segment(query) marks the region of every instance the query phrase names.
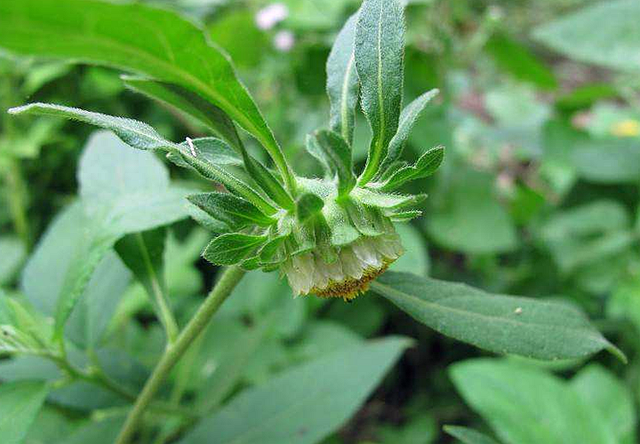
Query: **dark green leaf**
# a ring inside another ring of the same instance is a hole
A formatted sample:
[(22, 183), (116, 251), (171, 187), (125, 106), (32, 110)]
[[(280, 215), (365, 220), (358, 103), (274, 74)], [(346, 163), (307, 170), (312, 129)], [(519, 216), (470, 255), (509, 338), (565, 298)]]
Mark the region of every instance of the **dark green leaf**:
[(273, 173), (258, 161), (246, 152), (243, 146), (243, 157), (245, 166), (251, 177), (271, 199), (283, 208), (289, 210), (293, 209), (295, 205), (293, 200)]
[(19, 54), (78, 60), (112, 66), (147, 75), (156, 79), (185, 87), (219, 107), (262, 143), (285, 176), (289, 173), (284, 157), (272, 133), (246, 89), (238, 79), (226, 55), (209, 43), (201, 31), (190, 22), (167, 10), (154, 8), (141, 4), (118, 4), (89, 0), (25, 0), (20, 2), (3, 2), (0, 6), (0, 46)]
[(364, 0), (358, 17), (355, 40), (355, 61), (361, 85), (361, 105), (373, 131), (373, 136), (365, 169), (359, 181), (363, 186), (375, 176), (382, 161), (386, 155), (388, 147), (398, 128), (402, 100), (404, 40), (404, 20), (402, 6), (398, 0)]
[(465, 427), (455, 426), (451, 426), (447, 425), (443, 427), (445, 432), (457, 439), (464, 444), (498, 444), (494, 439), (487, 436), (475, 430)]
[(543, 89), (555, 89), (557, 86), (557, 81), (552, 70), (541, 60), (533, 53), (527, 47), (503, 33), (496, 33), (487, 42), (486, 49), (496, 62), (504, 71), (508, 72), (517, 79), (531, 83)]
[(384, 171), (394, 162), (400, 159), (403, 151), (412, 129), (425, 107), (439, 92), (436, 88), (425, 93), (416, 99), (404, 108), (401, 114), (398, 130), (394, 137), (391, 140), (388, 148), (388, 152), (380, 167), (380, 171)]
[(306, 145), (308, 152), (321, 162), (329, 174), (337, 178), (339, 195), (346, 195), (352, 190), (356, 183), (356, 179), (353, 172), (353, 165), (351, 149), (342, 137), (332, 131), (322, 130), (314, 133), (308, 136)]
[(601, 350), (606, 349), (624, 361), (624, 355), (601, 335), (589, 322), (582, 312), (572, 306), (562, 303), (518, 297), (490, 294), (463, 284), (445, 282), (421, 277), (406, 273), (387, 272), (372, 284), (372, 289), (388, 299), (419, 321), (443, 334), (493, 352), (503, 354), (514, 354), (546, 360), (578, 358), (588, 356)]
[(0, 434), (3, 444), (21, 444), (25, 437), (29, 428), (34, 420), (44, 401), (48, 391), (45, 383), (41, 382), (36, 382), (27, 381), (21, 382), (5, 383), (0, 386)]
[(198, 194), (187, 197), (189, 201), (204, 211), (212, 217), (224, 223), (233, 230), (237, 230), (249, 226), (257, 225), (264, 226), (268, 226), (273, 224), (275, 220), (265, 215), (253, 205), (246, 201), (227, 193), (220, 193), (215, 192), (211, 193)]
[(350, 146), (353, 142), (353, 134), (355, 119), (355, 110), (358, 98), (358, 92), (359, 82), (355, 64), (354, 44), (357, 15), (353, 15), (348, 20), (337, 37), (327, 61), (327, 92), (331, 103), (330, 118), (330, 129), (340, 135)]
[(218, 444), (236, 442), (246, 444), (308, 444), (320, 441), (343, 424), (360, 406), (407, 346), (408, 340), (401, 338), (388, 338), (383, 340), (352, 346), (289, 370), (264, 384), (241, 393), (221, 410), (203, 421), (179, 443), (184, 444)]
[(160, 227), (152, 230), (130, 234), (120, 239), (115, 245), (115, 249), (122, 260), (135, 276), (145, 289), (153, 306), (169, 337), (174, 338), (178, 331), (176, 323), (169, 313), (171, 313), (165, 276), (164, 256), (167, 233), (166, 227)]
[(139, 77), (123, 76), (123, 80), (126, 86), (134, 91), (145, 95), (177, 110), (195, 119), (203, 125), (212, 130), (219, 136), (238, 151), (242, 144), (235, 126), (226, 113), (216, 106), (206, 101), (196, 94), (182, 87), (168, 83)]
[(215, 238), (207, 247), (202, 256), (208, 261), (216, 265), (232, 265), (236, 264), (248, 256), (267, 240), (267, 236), (256, 236), (237, 233), (228, 233)]

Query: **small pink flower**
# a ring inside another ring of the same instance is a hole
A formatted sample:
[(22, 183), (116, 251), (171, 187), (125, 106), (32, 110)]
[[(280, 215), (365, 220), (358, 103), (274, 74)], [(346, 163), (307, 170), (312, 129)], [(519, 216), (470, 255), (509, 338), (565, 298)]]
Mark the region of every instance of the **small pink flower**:
[(294, 34), (290, 31), (283, 30), (283, 31), (278, 32), (275, 36), (273, 41), (274, 47), (278, 50), (282, 52), (289, 52), (293, 47), (295, 43), (295, 38)]
[(280, 22), (287, 18), (289, 13), (286, 5), (282, 3), (273, 3), (258, 11), (255, 17), (256, 26), (262, 30), (270, 30)]

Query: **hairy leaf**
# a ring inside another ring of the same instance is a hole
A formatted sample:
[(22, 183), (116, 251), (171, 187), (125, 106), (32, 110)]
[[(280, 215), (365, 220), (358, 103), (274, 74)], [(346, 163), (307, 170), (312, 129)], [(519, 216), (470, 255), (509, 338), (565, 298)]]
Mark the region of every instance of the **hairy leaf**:
[(203, 257), (208, 261), (216, 265), (233, 265), (238, 263), (248, 256), (260, 246), (266, 242), (267, 236), (257, 236), (238, 233), (228, 233), (220, 236), (212, 240), (203, 253)]
[(327, 92), (331, 103), (330, 118), (330, 126), (331, 130), (341, 135), (348, 144), (352, 146), (355, 120), (355, 110), (358, 98), (358, 92), (359, 82), (355, 64), (354, 44), (357, 14), (350, 17), (338, 35), (327, 61)]
[(387, 180), (380, 184), (375, 183), (370, 185), (372, 188), (376, 188), (386, 192), (393, 191), (410, 181), (431, 176), (440, 166), (444, 159), (444, 147), (435, 147), (422, 155), (414, 165), (407, 166), (396, 170), (390, 176)]
[(364, 0), (358, 17), (355, 40), (355, 61), (361, 85), (361, 105), (373, 131), (373, 136), (365, 169), (360, 178), (360, 184), (365, 185), (375, 176), (382, 161), (387, 153), (388, 147), (398, 128), (402, 100), (404, 41), (404, 22), (402, 6), (398, 0)]
[(212, 193), (197, 194), (188, 197), (189, 201), (204, 211), (212, 217), (224, 223), (233, 230), (237, 230), (255, 224), (263, 226), (268, 226), (273, 224), (275, 220), (265, 215), (253, 205), (246, 201), (227, 193), (220, 193), (214, 192)]
[(381, 172), (385, 170), (394, 162), (400, 159), (406, 142), (414, 125), (427, 104), (439, 93), (439, 90), (434, 89), (425, 93), (406, 106), (401, 113), (398, 131), (390, 142), (387, 155), (384, 159), (380, 168)]
[(416, 276), (412, 274), (387, 272), (372, 284), (372, 289), (388, 299), (417, 320), (443, 334), (496, 353), (521, 355), (546, 360), (580, 358), (606, 349), (624, 361), (623, 353), (606, 340), (589, 322), (582, 312), (568, 304), (525, 298), (490, 294), (463, 284), (445, 282)]

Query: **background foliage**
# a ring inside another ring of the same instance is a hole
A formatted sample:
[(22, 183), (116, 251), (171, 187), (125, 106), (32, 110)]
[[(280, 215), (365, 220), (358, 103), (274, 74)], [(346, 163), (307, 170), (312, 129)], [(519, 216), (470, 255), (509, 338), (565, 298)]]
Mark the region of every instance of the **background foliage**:
[[(441, 91), (416, 124), (406, 149), (412, 159), (436, 144), (448, 147), (444, 167), (433, 177), (413, 183), (412, 192), (429, 194), (422, 219), (398, 227), (408, 253), (393, 266), (393, 270), (467, 283), (492, 293), (551, 298), (581, 307), (607, 337), (628, 355), (627, 366), (604, 352), (592, 358), (543, 363), (512, 357), (498, 357), (452, 340), (424, 327), (384, 299), (366, 295), (349, 304), (306, 298), (292, 300), (289, 287), (273, 273), (250, 272), (172, 376), (164, 394), (174, 405), (184, 400), (195, 406), (188, 414), (205, 418), (184, 434), (178, 412), (155, 405), (139, 442), (280, 442), (297, 432), (300, 443), (480, 443), (637, 443), (636, 407), (640, 394), (640, 257), (638, 253), (640, 184), (640, 58), (640, 7), (635, 0), (602, 1), (570, 0), (528, 1), (408, 0), (404, 103), (437, 86)], [(139, 390), (162, 351), (164, 337), (152, 305), (145, 293), (160, 284), (183, 325), (215, 278), (216, 270), (199, 257), (210, 236), (187, 218), (184, 196), (211, 186), (183, 170), (166, 166), (150, 153), (132, 152), (111, 134), (52, 118), (24, 119), (0, 116), (0, 271), (1, 315), (42, 338), (66, 319), (67, 360), (83, 374), (73, 375), (37, 353), (0, 361), (0, 434), (9, 443), (112, 443), (125, 414), (128, 397)], [(360, 2), (353, 0), (289, 0), (287, 17), (268, 29), (257, 20), (267, 1), (181, 0), (157, 2), (202, 22), (211, 38), (229, 53), (297, 171), (318, 173), (303, 149), (305, 135), (326, 124), (325, 63), (336, 34)], [(4, 56), (0, 58), (0, 109), (43, 100), (143, 120), (174, 141), (206, 134), (198, 124), (125, 88), (118, 72), (109, 69)], [(366, 120), (360, 112), (356, 118), (355, 161), (362, 166), (369, 146)], [(120, 259), (122, 250), (136, 253), (141, 244), (151, 267), (136, 269)], [(38, 352), (42, 344), (27, 341), (18, 347)], [(80, 301), (60, 312), (59, 298)], [(56, 319), (56, 325), (40, 318), (38, 312)], [(60, 278), (69, 269), (73, 278)]]

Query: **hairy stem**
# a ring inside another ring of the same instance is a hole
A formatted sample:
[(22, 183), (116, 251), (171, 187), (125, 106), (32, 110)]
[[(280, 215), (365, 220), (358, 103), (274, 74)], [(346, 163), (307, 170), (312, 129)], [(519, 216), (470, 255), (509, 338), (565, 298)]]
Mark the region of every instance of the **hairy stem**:
[(184, 354), (208, 324), (211, 318), (230, 294), (246, 272), (238, 267), (232, 267), (227, 269), (193, 317), (182, 331), (175, 342), (168, 346), (156, 367), (138, 397), (123, 426), (115, 444), (128, 444), (133, 436), (147, 406), (148, 406), (170, 372)]

